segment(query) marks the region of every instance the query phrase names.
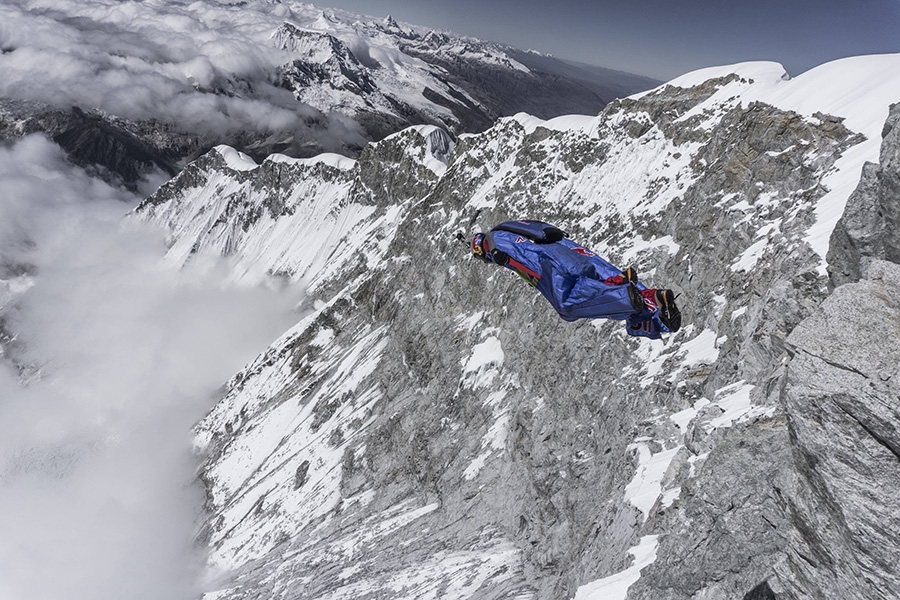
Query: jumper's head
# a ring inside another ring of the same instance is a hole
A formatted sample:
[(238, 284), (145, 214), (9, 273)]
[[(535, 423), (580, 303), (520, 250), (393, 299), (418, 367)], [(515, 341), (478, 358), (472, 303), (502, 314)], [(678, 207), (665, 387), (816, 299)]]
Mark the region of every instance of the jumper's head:
[(475, 234), (472, 240), (471, 245), (473, 256), (485, 262), (490, 262), (489, 255), (486, 250), (485, 237), (483, 233), (480, 232)]

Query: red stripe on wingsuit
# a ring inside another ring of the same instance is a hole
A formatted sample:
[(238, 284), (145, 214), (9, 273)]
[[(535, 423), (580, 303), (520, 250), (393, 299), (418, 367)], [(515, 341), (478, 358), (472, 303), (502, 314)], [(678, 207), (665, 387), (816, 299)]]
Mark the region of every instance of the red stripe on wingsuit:
[(509, 258), (508, 265), (512, 268), (516, 270), (520, 270), (528, 275), (537, 279), (541, 279), (540, 275), (514, 259)]

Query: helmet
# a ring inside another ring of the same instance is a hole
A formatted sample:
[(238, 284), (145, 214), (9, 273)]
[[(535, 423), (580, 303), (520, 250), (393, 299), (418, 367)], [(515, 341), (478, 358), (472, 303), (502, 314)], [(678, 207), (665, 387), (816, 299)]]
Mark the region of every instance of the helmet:
[(471, 244), (472, 252), (475, 257), (487, 262), (489, 260), (485, 248), (485, 235), (479, 232), (474, 235)]

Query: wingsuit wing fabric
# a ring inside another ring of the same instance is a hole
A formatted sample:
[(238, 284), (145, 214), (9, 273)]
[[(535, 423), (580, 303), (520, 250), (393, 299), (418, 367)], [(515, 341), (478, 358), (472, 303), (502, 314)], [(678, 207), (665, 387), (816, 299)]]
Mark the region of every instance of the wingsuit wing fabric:
[[(641, 311), (635, 311), (629, 298), (628, 285), (612, 285), (604, 281), (623, 272), (592, 251), (564, 237), (551, 242), (542, 240), (558, 238), (555, 227), (538, 221), (514, 221), (500, 224), (490, 232), (490, 244), (510, 257), (504, 266), (515, 271), (537, 288), (564, 320), (573, 321), (582, 318), (606, 318), (625, 321), (628, 334), (660, 339), (660, 332), (669, 332), (659, 318), (658, 311), (648, 307)], [(639, 290), (647, 289), (643, 284), (637, 283)], [(551, 227), (549, 235), (544, 234)]]

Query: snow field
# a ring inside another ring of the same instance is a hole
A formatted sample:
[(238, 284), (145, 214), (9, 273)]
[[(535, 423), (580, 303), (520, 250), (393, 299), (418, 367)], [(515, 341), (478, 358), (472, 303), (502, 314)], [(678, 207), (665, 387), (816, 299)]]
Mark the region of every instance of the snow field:
[(577, 590), (573, 600), (625, 600), (629, 587), (639, 579), (641, 570), (655, 561), (658, 544), (658, 536), (654, 535), (641, 537), (638, 545), (629, 549), (628, 553), (633, 557), (633, 564), (626, 569), (617, 573), (584, 585)]
[[(267, 379), (275, 388), (265, 398), (277, 397), (287, 391), (290, 395), (278, 406), (266, 409), (276, 417), (254, 422), (254, 428), (239, 435), (209, 472), (214, 484), (210, 492), (223, 518), (220, 531), (213, 534), (214, 551), (210, 561), (217, 567), (227, 569), (268, 552), (288, 523), (291, 530), (301, 529), (315, 519), (329, 513), (339, 501), (340, 466), (348, 432), (335, 440), (335, 433), (355, 421), (366, 427), (370, 407), (381, 397), (374, 388), (358, 389), (377, 367), (385, 344), (384, 331), (370, 332), (347, 352), (333, 346), (314, 362), (307, 378), (324, 377), (315, 395), (305, 396), (291, 381), (295, 373), (279, 364)], [(330, 402), (350, 396), (354, 399), (342, 403), (324, 423), (314, 428), (315, 411), (320, 402)], [(308, 465), (306, 481), (296, 490), (295, 471), (305, 460)], [(265, 510), (261, 518), (249, 517), (251, 512)]]

